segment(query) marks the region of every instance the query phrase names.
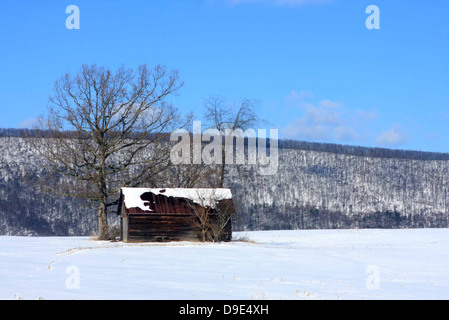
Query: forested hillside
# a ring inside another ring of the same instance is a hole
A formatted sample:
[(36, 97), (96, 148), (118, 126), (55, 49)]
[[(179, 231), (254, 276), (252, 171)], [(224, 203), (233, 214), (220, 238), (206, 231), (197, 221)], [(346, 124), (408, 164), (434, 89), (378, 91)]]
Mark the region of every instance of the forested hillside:
[[(267, 176), (258, 175), (258, 167), (250, 165), (227, 165), (226, 184), (231, 189), (240, 212), (233, 225), (237, 230), (339, 228), (449, 227), (447, 193), (448, 189), (449, 155), (445, 154), (368, 148), (290, 141), (280, 141), (278, 174)], [(96, 208), (85, 202), (60, 196), (53, 196), (39, 191), (36, 182), (46, 173), (42, 158), (32, 149), (28, 139), (22, 137), (23, 131), (12, 129), (0, 131), (0, 235), (91, 235), (97, 231)], [(110, 214), (110, 221), (117, 224), (118, 220), (114, 214)]]
[(262, 176), (255, 174), (254, 168), (232, 167), (232, 176), (229, 182), (239, 199), (244, 211), (242, 227), (262, 229), (276, 229), (295, 228), (302, 229), (325, 228), (358, 228), (433, 227), (448, 227), (448, 201), (447, 197), (449, 160), (422, 160), (410, 158), (372, 157), (330, 152), (293, 149), (280, 149), (278, 174), (271, 176)]

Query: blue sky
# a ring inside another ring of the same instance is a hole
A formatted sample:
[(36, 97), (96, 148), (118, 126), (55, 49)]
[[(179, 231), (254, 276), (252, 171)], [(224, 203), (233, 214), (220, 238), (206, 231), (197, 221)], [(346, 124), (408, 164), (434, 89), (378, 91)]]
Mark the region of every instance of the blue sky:
[[(203, 113), (203, 100), (212, 95), (220, 95), (230, 101), (248, 97), (259, 101), (260, 115), (270, 122), (264, 128), (278, 128), (280, 137), (303, 140), (441, 152), (449, 152), (449, 11), (449, 0), (424, 1), (374, 0), (189, 0), (29, 1), (18, 0), (2, 3), (0, 10), (0, 108), (1, 112), (0, 127), (29, 127), (35, 118), (46, 112), (48, 99), (52, 93), (54, 82), (66, 72), (76, 73), (82, 64), (94, 63), (115, 69), (122, 64), (134, 68), (143, 63), (150, 65), (163, 64), (178, 71), (185, 84), (179, 96), (171, 99), (181, 111), (193, 111), (199, 121)], [(66, 7), (73, 4), (80, 8), (80, 30), (66, 29)], [(380, 30), (367, 30), (365, 22), (369, 15), (365, 12), (368, 5), (377, 5), (380, 10)]]

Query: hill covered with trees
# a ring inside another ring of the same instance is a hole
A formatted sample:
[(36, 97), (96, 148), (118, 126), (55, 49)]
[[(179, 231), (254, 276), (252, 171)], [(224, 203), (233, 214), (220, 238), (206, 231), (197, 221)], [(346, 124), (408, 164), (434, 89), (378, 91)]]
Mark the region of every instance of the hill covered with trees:
[[(261, 176), (256, 165), (226, 165), (225, 186), (230, 187), (239, 210), (233, 226), (237, 230), (350, 228), (404, 228), (449, 227), (448, 188), (449, 154), (370, 148), (308, 142), (281, 140), (279, 144), (279, 167), (275, 175)], [(45, 193), (37, 186), (48, 177), (42, 157), (32, 147), (29, 140), (33, 131), (16, 129), (1, 129), (0, 134), (0, 235), (91, 235), (97, 231), (96, 206), (86, 201)], [(109, 217), (111, 225), (118, 224), (118, 217), (110, 212)]]

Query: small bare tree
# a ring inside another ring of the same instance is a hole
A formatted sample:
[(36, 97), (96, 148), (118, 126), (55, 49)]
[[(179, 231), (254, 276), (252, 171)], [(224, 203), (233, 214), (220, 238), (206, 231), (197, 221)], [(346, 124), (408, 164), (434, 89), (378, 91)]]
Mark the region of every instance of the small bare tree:
[[(166, 172), (166, 180), (165, 186), (168, 186), (182, 188), (207, 188), (215, 186), (216, 184), (218, 173), (217, 167), (213, 164), (207, 164), (203, 163), (197, 164), (193, 162), (194, 155), (190, 153), (190, 161), (186, 164), (172, 164), (170, 170)], [(193, 139), (190, 139), (190, 150), (194, 150), (194, 146)]]
[(180, 164), (174, 165), (172, 164), (170, 169), (166, 171), (167, 178), (165, 184), (166, 185), (177, 188), (188, 188), (209, 187), (213, 185), (216, 180), (216, 176), (217, 170), (210, 165), (202, 164)]
[(212, 223), (210, 230), (214, 239), (221, 241), (230, 240), (232, 239), (227, 237), (228, 234), (232, 235), (232, 229), (231, 220), (236, 214), (235, 207), (231, 199), (224, 199), (216, 204), (215, 210), (214, 223)]
[[(258, 116), (256, 111), (257, 107), (257, 103), (255, 100), (247, 99), (243, 99), (238, 103), (229, 104), (222, 98), (218, 96), (211, 96), (205, 103), (205, 118), (211, 128), (217, 129), (225, 137), (225, 130), (230, 129), (233, 131), (240, 129), (244, 131), (264, 122), (266, 122)], [(224, 184), (225, 168), (226, 148), (222, 148), (222, 162), (219, 169), (219, 178), (218, 187), (223, 188)]]
[(196, 194), (197, 202), (191, 201), (189, 204), (194, 214), (192, 221), (193, 225), (201, 231), (201, 239), (203, 242), (210, 241), (214, 241), (231, 240), (229, 239), (225, 238), (225, 234), (232, 231), (231, 228), (231, 219), (236, 213), (235, 209), (233, 205), (232, 199), (223, 198), (223, 195), (220, 189), (197, 189)]
[(61, 194), (95, 201), (98, 206), (99, 239), (106, 239), (108, 235), (107, 213), (109, 208), (117, 203), (117, 193), (121, 186), (138, 186), (143, 183), (156, 185), (158, 175), (170, 166), (169, 156), (170, 145), (166, 143), (168, 135), (175, 129), (185, 127), (190, 121), (190, 117), (181, 117), (177, 110), (166, 99), (171, 95), (176, 94), (182, 85), (177, 72), (168, 70), (162, 66), (157, 66), (152, 69), (143, 64), (135, 71), (122, 66), (115, 73), (104, 67), (83, 65), (80, 71), (74, 75), (66, 74), (55, 83), (54, 94), (50, 99), (50, 107), (47, 116), (40, 119), (38, 127), (41, 139), (33, 139), (35, 148), (44, 156), (50, 169), (56, 174), (69, 177), (77, 183), (47, 185), (47, 188)]
[(211, 225), (210, 220), (210, 216), (212, 209), (210, 206), (196, 205), (198, 204), (191, 203), (191, 206), (193, 210), (194, 214), (192, 221), (193, 226), (197, 228), (201, 231), (201, 241), (204, 242), (208, 241), (212, 239), (210, 235), (210, 229)]

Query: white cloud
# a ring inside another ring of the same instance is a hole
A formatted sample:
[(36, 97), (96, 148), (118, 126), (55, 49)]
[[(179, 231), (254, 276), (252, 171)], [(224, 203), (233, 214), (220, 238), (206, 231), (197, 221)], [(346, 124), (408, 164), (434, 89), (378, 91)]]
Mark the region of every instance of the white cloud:
[(295, 91), (297, 90), (292, 90), (291, 93), (284, 98), (285, 102), (290, 105), (296, 106), (299, 104), (305, 103), (304, 102), (305, 100), (313, 98), (315, 96), (309, 91), (303, 90), (299, 92)]
[(370, 122), (375, 120), (377, 119), (379, 115), (377, 110), (371, 109), (373, 110), (366, 110), (368, 111), (362, 110), (356, 110), (356, 114), (358, 118), (364, 121)]
[(23, 121), (19, 124), (19, 128), (26, 129), (24, 128), (30, 129), (34, 127), (37, 123), (37, 118), (31, 118)]
[(380, 134), (376, 139), (376, 144), (380, 146), (391, 147), (400, 145), (406, 141), (408, 137), (407, 135), (400, 126), (396, 126)]
[(291, 121), (285, 128), (281, 129), (281, 133), (285, 138), (309, 140), (320, 141), (334, 141), (345, 142), (357, 139), (359, 136), (349, 123), (343, 106), (341, 103), (327, 99), (324, 99), (315, 104), (310, 103), (305, 101), (313, 97), (312, 93), (303, 91), (299, 92), (293, 91), (284, 99), (289, 104), (291, 113), (302, 112), (302, 116)]
[[(321, 101), (319, 106), (314, 106), (310, 104), (306, 106), (306, 116), (313, 124), (338, 125), (342, 123), (341, 113), (338, 107), (327, 108), (326, 103), (323, 104), (323, 101)], [(334, 104), (338, 104), (333, 102), (332, 102)]]
[(324, 108), (336, 109), (341, 108), (342, 105), (340, 103), (332, 101), (328, 99), (325, 99), (320, 102), (320, 106)]
[(339, 126), (334, 129), (333, 132), (334, 137), (339, 141), (349, 141), (354, 140), (359, 137), (358, 136), (353, 128), (345, 126)]
[[(341, 143), (356, 143), (360, 145), (374, 145), (384, 147), (395, 147), (400, 146), (409, 141), (411, 137), (403, 126), (397, 124), (382, 132), (375, 129), (379, 125), (380, 117), (379, 113), (377, 109), (350, 108), (346, 107), (343, 103), (329, 99), (325, 99), (317, 100), (313, 93), (306, 91), (298, 91), (292, 90), (283, 100), (277, 103), (277, 108), (282, 106), (285, 112), (290, 118), (285, 126), (279, 130), (282, 138), (324, 142)], [(439, 137), (435, 132), (429, 132), (426, 137), (429, 139), (435, 139)]]

